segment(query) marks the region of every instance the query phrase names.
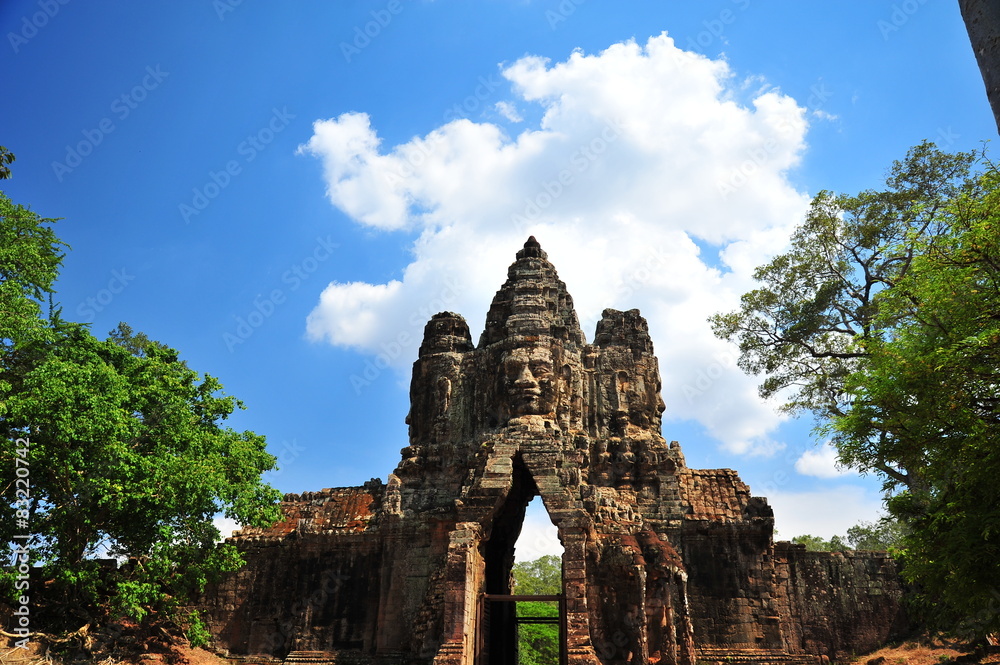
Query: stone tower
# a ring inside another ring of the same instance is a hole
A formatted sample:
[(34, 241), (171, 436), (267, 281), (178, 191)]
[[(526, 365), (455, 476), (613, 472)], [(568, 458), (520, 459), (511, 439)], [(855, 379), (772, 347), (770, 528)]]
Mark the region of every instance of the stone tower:
[(449, 312), (435, 314), (426, 326), (410, 385), (409, 442), (388, 481), (284, 497), (285, 520), (267, 530), (246, 529), (232, 537), (249, 564), (206, 595), (205, 604), (217, 642), (232, 653), (290, 659), (317, 658), (343, 662), (503, 665), (517, 663), (513, 602), (493, 602), (510, 594), (514, 548), (529, 500), (539, 495), (564, 547), (561, 610), (564, 662), (692, 665), (698, 660), (738, 659), (744, 662), (803, 662), (877, 646), (902, 626), (899, 582), (891, 560), (877, 553), (828, 554), (772, 541), (773, 515), (765, 499), (753, 496), (734, 471), (688, 469), (678, 444), (661, 436), (661, 379), (645, 321), (637, 311), (605, 310), (589, 345), (581, 329), (569, 293), (534, 237), (524, 243), (493, 301), (477, 346), (463, 317)]

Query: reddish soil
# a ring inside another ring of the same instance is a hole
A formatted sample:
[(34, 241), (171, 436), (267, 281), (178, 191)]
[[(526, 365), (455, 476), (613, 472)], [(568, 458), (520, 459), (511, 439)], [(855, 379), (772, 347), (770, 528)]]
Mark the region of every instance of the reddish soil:
[(966, 663), (995, 664), (1000, 662), (1000, 653), (992, 653), (979, 659), (973, 657), (971, 649), (964, 645), (950, 643), (937, 639), (906, 642), (898, 645), (890, 645), (871, 653), (856, 658), (850, 661), (850, 665), (949, 665), (955, 662)]

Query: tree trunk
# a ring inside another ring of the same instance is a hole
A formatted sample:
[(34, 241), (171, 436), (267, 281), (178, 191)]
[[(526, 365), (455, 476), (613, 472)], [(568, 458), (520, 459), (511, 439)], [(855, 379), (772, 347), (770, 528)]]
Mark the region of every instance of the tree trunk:
[(960, 8), (986, 88), (987, 96), (1000, 132), (1000, 4), (995, 0), (959, 0)]

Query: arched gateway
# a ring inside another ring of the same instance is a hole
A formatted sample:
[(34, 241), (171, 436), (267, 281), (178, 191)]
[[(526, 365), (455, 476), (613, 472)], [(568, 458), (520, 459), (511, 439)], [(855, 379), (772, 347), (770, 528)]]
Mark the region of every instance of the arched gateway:
[(734, 471), (688, 469), (677, 442), (667, 443), (661, 435), (660, 375), (645, 321), (637, 311), (605, 310), (592, 344), (585, 341), (570, 296), (533, 236), (523, 245), (493, 301), (479, 345), (474, 345), (464, 318), (451, 312), (436, 314), (427, 324), (411, 381), (410, 442), (386, 484), (376, 479), (361, 487), (329, 489), (284, 497), (285, 521), (267, 530), (245, 529), (232, 538), (249, 563), (208, 593), (203, 604), (218, 644), (232, 653), (297, 661), (500, 665), (516, 663), (510, 608), (501, 599), (509, 594), (514, 548), (528, 501), (539, 495), (564, 547), (562, 608), (565, 662), (693, 665), (696, 660), (793, 663), (874, 647), (900, 628), (900, 587), (892, 561), (883, 555), (814, 553), (772, 540), (773, 518), (765, 498), (753, 497)]

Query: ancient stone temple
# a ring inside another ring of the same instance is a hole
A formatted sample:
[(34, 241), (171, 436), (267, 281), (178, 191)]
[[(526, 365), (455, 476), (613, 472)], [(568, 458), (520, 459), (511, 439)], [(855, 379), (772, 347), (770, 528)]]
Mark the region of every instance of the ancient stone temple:
[(515, 544), (529, 500), (539, 495), (563, 545), (563, 591), (559, 599), (563, 662), (691, 665), (700, 662), (809, 663), (878, 646), (903, 627), (900, 584), (892, 561), (882, 553), (817, 553), (773, 540), (773, 514), (764, 498), (754, 497), (732, 469), (691, 470), (676, 442), (667, 443), (661, 434), (661, 378), (645, 321), (637, 311), (606, 310), (588, 344), (565, 286), (534, 237), (518, 253), (488, 312), (485, 330), (475, 345), (463, 317), (446, 311), (427, 323), (410, 385), (409, 443), (387, 481), (285, 496), (285, 520), (268, 530), (244, 529), (232, 538), (249, 563), (207, 594), (204, 604), (217, 644), (234, 655), (303, 661), (453, 665), (513, 665), (517, 661), (511, 578)]

